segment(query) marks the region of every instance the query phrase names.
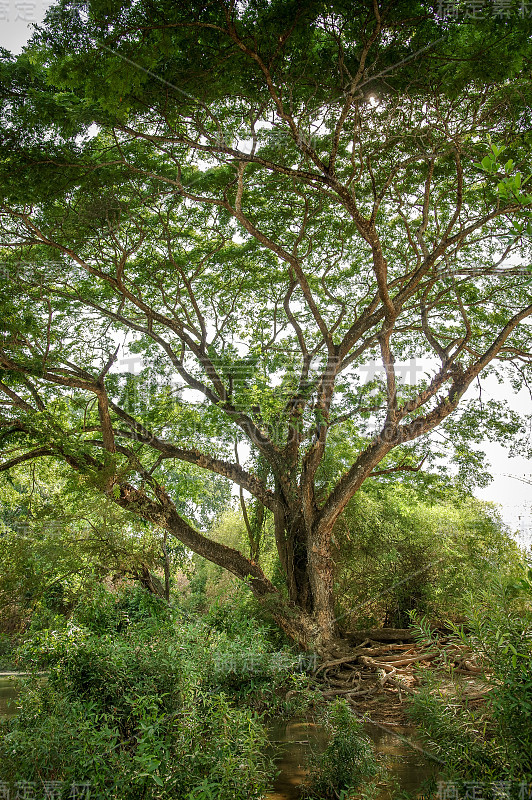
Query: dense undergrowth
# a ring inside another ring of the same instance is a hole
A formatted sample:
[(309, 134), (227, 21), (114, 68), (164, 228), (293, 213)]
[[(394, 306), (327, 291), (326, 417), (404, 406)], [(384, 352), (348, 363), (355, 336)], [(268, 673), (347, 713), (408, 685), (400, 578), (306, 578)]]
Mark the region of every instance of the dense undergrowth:
[[(89, 783), (93, 800), (239, 800), (261, 798), (271, 788), (276, 770), (267, 730), (270, 719), (304, 717), (322, 724), (329, 738), (324, 751), (311, 756), (304, 794), (308, 800), (365, 800), (377, 796), (384, 777), (367, 737), (345, 703), (325, 704), (310, 675), (315, 663), (311, 655), (299, 653), (242, 586), (221, 569), (198, 558), (173, 565), (171, 605), (137, 586), (108, 590), (95, 570), (57, 581), (45, 536), (39, 549), (31, 548), (31, 569), (25, 570), (27, 551), (19, 553), (17, 592), (4, 592), (25, 624), (0, 638), (0, 661), (2, 669), (46, 670), (47, 681), (33, 677), (23, 686), (18, 715), (0, 723), (0, 780), (10, 785), (11, 797), (24, 796), (24, 785), (39, 786), (35, 799), (45, 798), (44, 788), (55, 786), (54, 800), (71, 796), (71, 785)], [(369, 487), (338, 526), (338, 611), (347, 628), (387, 624), (404, 625), (414, 611), (427, 616), (423, 634), (431, 637), (430, 625), (454, 620), (456, 640), (469, 643), (486, 672), (484, 678), (491, 690), (485, 703), (468, 706), (439, 679), (430, 680), (408, 703), (413, 720), (423, 732), (429, 749), (443, 761), (441, 800), (493, 797), (494, 787), (509, 784), (506, 797), (527, 800), (532, 796), (532, 577), (524, 578), (522, 554), (489, 508), (470, 500), (433, 508), (405, 490), (395, 490), (392, 504)], [(226, 513), (213, 527), (212, 536), (242, 549), (246, 534), (235, 512)], [(274, 584), (282, 587), (276, 554), (265, 545), (261, 557)], [(35, 574), (49, 587), (45, 592), (32, 588)], [(0, 578), (14, 574), (0, 558)]]
[[(470, 703), (459, 693), (449, 692), (449, 676), (444, 682), (440, 677), (424, 678), (424, 689), (415, 694), (409, 706), (409, 715), (421, 729), (428, 745), (442, 760), (443, 786), (453, 785), (452, 797), (470, 797), (473, 785), (478, 797), (496, 796), (526, 800), (532, 795), (532, 571), (528, 570), (528, 577), (512, 582), (491, 579), (478, 602), (471, 603), (465, 624), (453, 627), (456, 643), (466, 643), (476, 653), (483, 670), (479, 678), (485, 692), (484, 703)], [(441, 796), (451, 796), (448, 787)], [(427, 636), (427, 626), (421, 627)]]
[[(267, 718), (322, 713), (319, 694), (311, 688), (304, 660), (286, 644), (282, 649), (242, 606), (214, 606), (209, 614), (194, 617), (180, 609), (170, 609), (164, 602), (138, 589), (112, 594), (103, 590), (80, 604), (70, 619), (57, 616), (53, 624), (40, 625), (38, 619), (17, 654), (17, 667), (48, 672), (48, 681), (28, 680), (21, 690), (21, 712), (0, 727), (0, 780), (12, 785), (13, 795), (24, 782), (39, 788), (56, 784), (67, 797), (73, 784), (90, 783), (90, 796), (99, 800), (165, 800), (240, 800), (263, 797), (276, 773), (267, 739)], [(331, 747), (314, 765), (315, 784), (347, 789), (375, 771), (374, 756), (352, 715), (346, 716), (339, 706), (330, 720)], [(338, 759), (352, 752), (351, 761), (340, 768)], [(309, 784), (310, 797), (337, 797), (337, 793), (314, 795)]]
[[(325, 705), (309, 674), (314, 660), (297, 652), (278, 630), (254, 615), (253, 602), (243, 593), (234, 595), (231, 602), (212, 602), (199, 612), (196, 599), (172, 607), (138, 587), (111, 592), (102, 588), (77, 604), (69, 618), (46, 609), (34, 615), (22, 643), (8, 656), (18, 669), (47, 670), (47, 681), (33, 677), (23, 684), (19, 714), (0, 724), (0, 780), (10, 785), (14, 798), (22, 785), (62, 787), (54, 797), (70, 797), (72, 785), (90, 784), (90, 796), (98, 800), (233, 800), (263, 798), (273, 784), (276, 768), (267, 734), (269, 719), (310, 717), (321, 724), (329, 736), (325, 751), (311, 755), (303, 796), (309, 800), (331, 800), (376, 797), (384, 777), (367, 736), (345, 703)], [(486, 673), (481, 677), (490, 688), (485, 704), (470, 705), (444, 688), (446, 681), (433, 677), (409, 701), (409, 714), (423, 733), (428, 748), (442, 760), (440, 796), (466, 799), (473, 785), (491, 797), (495, 787), (505, 786), (506, 798), (528, 799), (532, 777), (532, 644), (531, 573), (526, 580), (493, 582), (471, 605), (466, 624), (454, 628), (455, 639), (472, 647)], [(433, 637), (427, 622), (418, 624), (419, 636)]]

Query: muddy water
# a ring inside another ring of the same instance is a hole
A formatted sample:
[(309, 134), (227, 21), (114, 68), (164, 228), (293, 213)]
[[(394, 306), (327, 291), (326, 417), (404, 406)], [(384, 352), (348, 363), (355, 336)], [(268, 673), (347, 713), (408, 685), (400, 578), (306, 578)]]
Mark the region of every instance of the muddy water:
[[(285, 723), (277, 723), (271, 726), (270, 739), (279, 754), (276, 763), (280, 774), (274, 784), (273, 791), (266, 796), (266, 800), (298, 800), (300, 786), (307, 776), (304, 764), (310, 752), (323, 752), (327, 743), (326, 735), (322, 727), (310, 722), (295, 720)], [(436, 777), (438, 765), (421, 751), (414, 738), (413, 729), (404, 728), (388, 729), (367, 722), (364, 727), (374, 744), (376, 753), (386, 766), (388, 778), (395, 782), (401, 790), (418, 794), (425, 783), (432, 777)], [(389, 800), (395, 795), (395, 790), (388, 790), (384, 785), (378, 800)]]
[(18, 693), (16, 682), (16, 678), (10, 677), (0, 677), (0, 718), (10, 717), (17, 713), (16, 701)]
[[(398, 785), (399, 789), (418, 797), (424, 786), (431, 778), (436, 780), (439, 769), (439, 763), (430, 754), (423, 750), (421, 745), (417, 739), (413, 728), (396, 726), (390, 729), (366, 722), (364, 727), (374, 744), (377, 755), (382, 758), (386, 767), (388, 777)], [(396, 794), (395, 789), (384, 788), (378, 800), (391, 800)]]
[(17, 699), (19, 692), (19, 679), (36, 676), (41, 683), (47, 681), (46, 673), (40, 672), (35, 673), (19, 672), (0, 672), (0, 719), (14, 716), (18, 711)]
[(267, 800), (294, 800), (299, 797), (299, 787), (308, 775), (304, 765), (311, 752), (323, 752), (327, 743), (327, 739), (324, 729), (314, 723), (294, 720), (296, 721), (273, 723), (270, 729), (270, 741), (279, 755), (276, 759), (276, 763), (279, 774), (274, 784), (273, 791), (266, 795)]

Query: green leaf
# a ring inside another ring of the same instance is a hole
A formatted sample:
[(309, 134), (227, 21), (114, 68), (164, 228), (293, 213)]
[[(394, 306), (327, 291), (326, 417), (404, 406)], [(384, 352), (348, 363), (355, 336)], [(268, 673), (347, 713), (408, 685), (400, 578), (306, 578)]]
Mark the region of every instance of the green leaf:
[(494, 144), (491, 144), (491, 149), (494, 154), (496, 160), (498, 157), (506, 148), (505, 146), (500, 146), (500, 147)]

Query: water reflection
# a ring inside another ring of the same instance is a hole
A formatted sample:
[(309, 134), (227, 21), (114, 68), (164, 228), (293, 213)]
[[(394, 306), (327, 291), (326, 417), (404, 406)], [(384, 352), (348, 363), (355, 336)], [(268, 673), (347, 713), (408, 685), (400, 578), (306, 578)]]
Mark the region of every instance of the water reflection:
[(273, 791), (267, 794), (267, 800), (294, 800), (299, 797), (299, 788), (309, 773), (304, 766), (311, 752), (323, 752), (327, 743), (327, 737), (322, 727), (311, 722), (295, 720), (295, 721), (273, 723), (270, 729), (270, 740), (279, 754), (276, 760), (277, 767), (279, 774), (273, 786)]
[(17, 701), (20, 690), (19, 680), (25, 678), (36, 678), (39, 684), (46, 682), (47, 678), (46, 673), (42, 672), (31, 673), (25, 672), (6, 672), (0, 674), (0, 718), (8, 718), (17, 714), (19, 708)]
[[(396, 726), (391, 730), (372, 723), (365, 723), (364, 728), (374, 743), (376, 753), (383, 758), (389, 778), (396, 781), (400, 790), (410, 793), (414, 796), (418, 796), (420, 791), (425, 784), (432, 779), (436, 779), (438, 772), (438, 762), (422, 749), (415, 737), (415, 729)], [(394, 790), (384, 789), (379, 796), (379, 800), (391, 800), (394, 796)]]
[(14, 716), (17, 712), (16, 702), (18, 694), (18, 689), (16, 685), (16, 678), (12, 677), (0, 677), (0, 717), (9, 717)]
[[(278, 753), (276, 761), (279, 774), (270, 793), (266, 796), (266, 800), (298, 800), (301, 786), (308, 774), (305, 764), (310, 752), (323, 752), (327, 743), (327, 737), (322, 727), (310, 722), (298, 720), (273, 724), (270, 729), (270, 740)], [(386, 766), (388, 778), (395, 782), (400, 790), (418, 795), (421, 788), (432, 778), (437, 776), (438, 764), (422, 751), (414, 739), (415, 733), (413, 729), (404, 727), (390, 730), (371, 723), (365, 723), (364, 729), (373, 741), (376, 753)], [(392, 800), (396, 790), (383, 787), (378, 800)]]

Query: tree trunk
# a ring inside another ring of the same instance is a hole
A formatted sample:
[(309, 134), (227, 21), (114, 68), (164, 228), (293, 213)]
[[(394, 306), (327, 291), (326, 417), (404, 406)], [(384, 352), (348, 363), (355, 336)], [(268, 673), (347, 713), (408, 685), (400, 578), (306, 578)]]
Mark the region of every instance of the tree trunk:
[(302, 611), (311, 614), (313, 610), (313, 603), (312, 592), (309, 577), (308, 549), (307, 536), (302, 515), (288, 521), (286, 533), (287, 551), (288, 555), (287, 562), (287, 575), (290, 600), (296, 604)]
[(164, 538), (162, 547), (164, 564), (164, 576), (165, 580), (164, 589), (164, 594), (166, 602), (169, 603), (170, 599), (170, 561), (167, 548), (167, 535), (165, 531)]
[(326, 647), (340, 636), (335, 613), (334, 602), (334, 579), (335, 565), (331, 550), (331, 531), (326, 528), (319, 528), (309, 536), (309, 548), (308, 569), (313, 601), (313, 612), (319, 630), (320, 646)]
[(142, 564), (139, 570), (134, 571), (133, 575), (148, 592), (162, 598), (165, 598), (165, 590), (163, 585), (159, 578), (151, 572), (146, 564)]
[[(164, 487), (157, 486), (157, 502), (144, 492), (126, 483), (121, 483), (119, 496), (114, 499), (117, 504), (159, 526), (197, 554), (229, 571), (247, 584), (257, 599), (269, 612), (285, 633), (305, 650), (327, 652), (338, 637), (338, 629), (334, 614), (333, 584), (334, 562), (331, 555), (330, 530), (325, 527), (309, 530), (302, 513), (297, 507), (289, 511), (286, 504), (280, 502), (275, 511), (275, 526), (277, 546), (282, 566), (286, 574), (288, 599), (273, 585), (256, 562), (245, 557), (240, 551), (208, 538), (191, 527), (177, 512)], [(164, 586), (154, 587), (148, 576), (144, 576), (146, 587), (164, 597)]]
[(309, 533), (301, 513), (290, 519), (283, 518), (285, 533), (282, 538), (277, 535), (278, 547), (281, 543), (280, 558), (286, 573), (290, 604), (290, 614), (280, 610), (272, 614), (276, 621), (285, 632), (305, 649), (327, 650), (335, 640), (339, 639), (339, 631), (335, 616), (333, 587), (334, 577), (334, 562), (332, 557), (330, 541), (330, 530), (321, 529)]

